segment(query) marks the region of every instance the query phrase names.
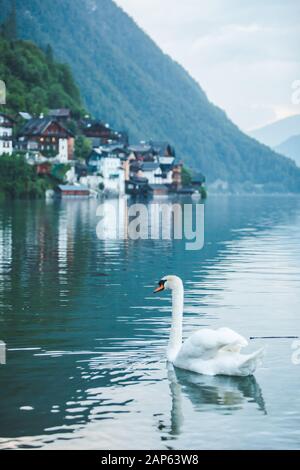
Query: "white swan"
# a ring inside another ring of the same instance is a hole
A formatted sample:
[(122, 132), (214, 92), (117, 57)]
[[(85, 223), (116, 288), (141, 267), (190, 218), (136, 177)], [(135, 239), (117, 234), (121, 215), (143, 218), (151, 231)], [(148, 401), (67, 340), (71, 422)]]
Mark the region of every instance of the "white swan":
[(182, 330), (184, 291), (182, 280), (178, 276), (169, 275), (162, 278), (159, 282), (159, 286), (155, 289), (155, 293), (168, 289), (172, 290), (172, 323), (170, 337), (167, 352), (167, 360), (179, 368), (205, 375), (219, 375), (242, 376), (252, 375), (257, 367), (261, 363), (264, 352), (263, 348), (251, 354), (245, 355), (240, 353), (241, 349), (249, 344), (246, 339), (234, 331), (228, 328), (220, 328), (216, 330), (208, 329), (204, 328), (196, 331), (182, 344)]

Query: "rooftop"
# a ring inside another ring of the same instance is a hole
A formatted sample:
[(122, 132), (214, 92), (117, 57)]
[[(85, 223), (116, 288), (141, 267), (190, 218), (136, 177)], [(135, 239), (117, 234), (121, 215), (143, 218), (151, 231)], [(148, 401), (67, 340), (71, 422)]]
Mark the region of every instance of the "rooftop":
[(32, 119), (32, 117), (29, 113), (25, 112), (19, 112), (19, 114), (23, 119), (28, 120)]
[(142, 165), (142, 171), (154, 171), (158, 169), (159, 168), (159, 164), (156, 162), (144, 162)]
[(47, 116), (48, 117), (39, 118), (35, 118), (28, 120), (21, 130), (19, 135), (36, 136), (43, 134), (46, 131), (50, 124), (55, 123), (61, 128), (61, 133), (63, 134), (67, 134), (71, 136), (72, 136), (71, 132), (68, 130), (54, 119), (54, 118)]
[(0, 116), (6, 119), (6, 120), (11, 122), (12, 123), (16, 121), (12, 118), (12, 117), (5, 113), (0, 112)]
[(81, 185), (58, 185), (58, 188), (62, 191), (89, 191), (89, 188), (87, 186)]
[(70, 117), (70, 113), (71, 115), (70, 109), (66, 108), (61, 108), (57, 109), (53, 109), (49, 111), (49, 116), (56, 117)]
[(154, 152), (158, 154), (158, 155), (162, 155), (169, 156), (167, 155), (174, 156), (175, 156), (175, 152), (173, 147), (167, 142), (165, 141), (150, 141), (149, 144), (153, 148)]
[(130, 145), (129, 148), (128, 148), (130, 152), (143, 153), (151, 152), (152, 150), (151, 146), (147, 144), (139, 144), (135, 145)]

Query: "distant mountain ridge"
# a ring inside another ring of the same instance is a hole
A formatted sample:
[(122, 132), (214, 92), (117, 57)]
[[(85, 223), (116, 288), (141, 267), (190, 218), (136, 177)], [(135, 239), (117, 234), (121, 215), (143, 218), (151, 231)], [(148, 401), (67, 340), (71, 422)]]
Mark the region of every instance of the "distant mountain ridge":
[(298, 114), (279, 120), (255, 130), (249, 133), (252, 137), (256, 139), (260, 142), (273, 148), (278, 146), (289, 138), (298, 134), (300, 135), (300, 114)]
[(293, 115), (270, 124), (251, 132), (250, 135), (262, 143), (269, 146), (279, 153), (291, 159), (300, 167), (300, 114), (296, 115)]
[[(223, 111), (209, 102), (204, 92), (184, 69), (161, 51), (151, 39), (135, 24), (133, 20), (110, 0), (16, 0), (18, 15), (18, 31), (22, 38), (29, 39), (44, 47), (49, 43), (53, 48), (58, 61), (69, 63), (88, 109), (116, 128), (127, 130), (132, 140), (159, 140), (168, 141), (174, 145), (177, 151), (177, 157), (182, 158), (192, 167), (203, 172), (209, 181), (220, 179), (224, 181), (262, 185), (268, 190), (300, 191), (300, 171), (293, 162), (281, 156), (242, 133), (227, 117)], [(12, 0), (0, 0), (0, 22), (8, 15), (12, 4)]]
[(292, 159), (296, 162), (297, 166), (300, 167), (300, 134), (291, 137), (286, 140), (276, 147), (275, 150), (284, 155)]

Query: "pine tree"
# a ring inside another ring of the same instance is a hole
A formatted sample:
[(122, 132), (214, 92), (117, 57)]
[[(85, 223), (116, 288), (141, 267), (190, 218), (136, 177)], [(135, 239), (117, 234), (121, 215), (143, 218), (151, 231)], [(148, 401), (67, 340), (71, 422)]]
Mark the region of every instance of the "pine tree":
[(46, 58), (48, 63), (53, 63), (53, 58), (54, 58), (53, 54), (53, 50), (51, 45), (48, 43), (45, 50)]

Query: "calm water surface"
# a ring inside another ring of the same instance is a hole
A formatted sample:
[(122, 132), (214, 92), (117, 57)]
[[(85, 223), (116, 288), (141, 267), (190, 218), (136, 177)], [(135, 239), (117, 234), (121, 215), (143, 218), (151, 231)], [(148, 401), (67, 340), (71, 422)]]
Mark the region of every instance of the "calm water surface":
[(300, 199), (295, 197), (210, 197), (205, 207), (205, 247), (200, 251), (185, 251), (183, 241), (99, 240), (96, 236), (96, 201), (34, 202), (0, 203), (0, 339), (7, 343), (7, 365), (0, 365), (0, 448), (61, 448), (128, 449), (132, 448), (191, 449), (300, 449), (300, 366), (292, 363), (292, 339), (250, 341), (249, 350), (268, 344), (264, 366), (253, 377), (239, 378), (198, 376), (166, 367), (165, 350), (169, 333), (171, 306), (169, 293), (157, 297), (152, 294), (154, 284), (165, 274), (179, 274), (185, 283), (184, 335), (188, 335), (194, 328), (228, 326), (245, 335), (300, 335)]

